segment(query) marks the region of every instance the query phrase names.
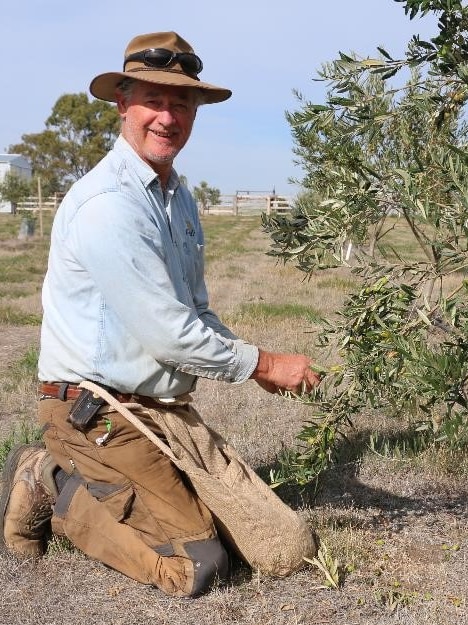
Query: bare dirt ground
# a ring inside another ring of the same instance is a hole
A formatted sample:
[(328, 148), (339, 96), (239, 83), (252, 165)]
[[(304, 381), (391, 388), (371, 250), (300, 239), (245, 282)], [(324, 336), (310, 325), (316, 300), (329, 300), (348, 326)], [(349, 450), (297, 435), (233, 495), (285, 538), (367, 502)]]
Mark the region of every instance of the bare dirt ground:
[[(45, 558), (38, 562), (19, 561), (7, 554), (0, 555), (0, 625), (200, 625), (248, 624), (254, 625), (468, 625), (468, 490), (465, 476), (430, 468), (424, 463), (390, 460), (365, 451), (362, 443), (361, 452), (326, 474), (316, 495), (309, 489), (283, 489), (280, 494), (305, 516), (346, 570), (344, 585), (338, 590), (323, 588), (323, 576), (310, 566), (286, 579), (269, 579), (240, 566), (228, 584), (196, 600), (171, 599), (156, 589), (139, 584), (54, 542)], [(201, 380), (196, 396), (197, 405), (207, 422), (230, 440), (255, 468), (271, 465), (282, 446), (290, 446), (308, 411), (301, 405), (262, 392), (252, 381), (236, 387)], [(210, 265), (208, 276), (213, 307), (223, 315), (232, 315), (243, 301), (303, 301), (318, 305), (328, 298), (333, 309), (335, 293), (313, 282), (288, 290), (287, 285), (298, 281), (291, 269), (278, 267), (264, 255), (266, 239), (253, 234), (248, 252), (227, 262), (218, 260)], [(269, 325), (235, 328), (268, 349), (303, 349), (312, 342), (303, 323), (282, 321)], [(0, 375), (32, 344), (38, 344), (38, 327), (0, 326)], [(1, 428), (3, 433), (25, 413), (34, 420), (34, 398), (24, 390), (0, 395)], [(371, 429), (389, 425), (379, 415), (364, 419), (353, 435), (356, 450)]]

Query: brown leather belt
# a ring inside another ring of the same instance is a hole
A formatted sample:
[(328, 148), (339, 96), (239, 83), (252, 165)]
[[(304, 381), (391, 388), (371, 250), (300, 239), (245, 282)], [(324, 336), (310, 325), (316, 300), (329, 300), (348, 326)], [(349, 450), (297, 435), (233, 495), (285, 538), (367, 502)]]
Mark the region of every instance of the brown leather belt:
[[(39, 393), (50, 398), (56, 398), (62, 401), (72, 400), (76, 400), (83, 389), (79, 388), (77, 384), (60, 382), (51, 382), (49, 383), (40, 383), (38, 389)], [(138, 403), (146, 407), (154, 407), (162, 405), (153, 398), (136, 394), (125, 394), (106, 387), (106, 390), (121, 403)]]

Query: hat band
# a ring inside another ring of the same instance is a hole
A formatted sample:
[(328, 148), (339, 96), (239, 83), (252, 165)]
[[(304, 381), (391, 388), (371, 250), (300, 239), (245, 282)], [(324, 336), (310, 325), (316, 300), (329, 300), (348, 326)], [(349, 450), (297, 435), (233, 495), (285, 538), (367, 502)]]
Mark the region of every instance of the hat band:
[[(193, 80), (199, 81), (200, 80), (198, 76), (185, 74), (185, 72), (180, 70), (168, 68), (160, 68), (159, 71), (163, 71), (165, 73), (172, 73), (180, 75), (188, 76)], [(132, 68), (125, 70), (125, 73), (150, 72), (152, 72), (159, 69), (154, 67), (135, 67), (137, 68)]]

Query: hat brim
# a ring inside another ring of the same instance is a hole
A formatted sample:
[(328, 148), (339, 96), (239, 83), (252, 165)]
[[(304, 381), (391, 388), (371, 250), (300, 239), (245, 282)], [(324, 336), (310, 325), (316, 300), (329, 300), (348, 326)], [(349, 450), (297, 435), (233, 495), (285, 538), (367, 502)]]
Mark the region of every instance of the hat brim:
[(116, 102), (116, 89), (119, 83), (125, 78), (133, 78), (141, 81), (172, 86), (196, 88), (202, 91), (204, 95), (204, 102), (208, 104), (221, 102), (226, 100), (233, 94), (230, 90), (199, 81), (179, 72), (173, 72), (161, 70), (147, 70), (143, 72), (111, 72), (98, 75), (92, 81), (89, 88), (92, 95), (99, 99), (111, 102)]

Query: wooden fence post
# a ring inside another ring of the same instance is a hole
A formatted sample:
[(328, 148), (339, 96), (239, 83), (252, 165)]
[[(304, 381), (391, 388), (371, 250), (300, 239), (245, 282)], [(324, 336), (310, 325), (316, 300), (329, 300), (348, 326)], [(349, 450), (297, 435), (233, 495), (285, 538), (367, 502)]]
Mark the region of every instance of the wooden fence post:
[(43, 238), (43, 221), (42, 200), (42, 196), (41, 179), (39, 176), (37, 180), (38, 184), (38, 197), (39, 219), (39, 225), (40, 237)]

